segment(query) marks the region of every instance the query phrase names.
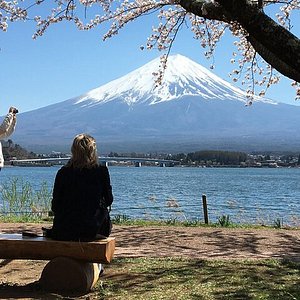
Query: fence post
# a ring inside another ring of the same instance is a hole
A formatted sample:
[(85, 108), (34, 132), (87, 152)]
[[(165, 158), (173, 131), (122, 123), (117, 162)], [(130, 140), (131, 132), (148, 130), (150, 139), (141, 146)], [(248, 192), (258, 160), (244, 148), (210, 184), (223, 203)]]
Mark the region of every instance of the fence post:
[(207, 202), (206, 196), (204, 193), (202, 196), (203, 209), (204, 217), (205, 224), (208, 224), (208, 217)]

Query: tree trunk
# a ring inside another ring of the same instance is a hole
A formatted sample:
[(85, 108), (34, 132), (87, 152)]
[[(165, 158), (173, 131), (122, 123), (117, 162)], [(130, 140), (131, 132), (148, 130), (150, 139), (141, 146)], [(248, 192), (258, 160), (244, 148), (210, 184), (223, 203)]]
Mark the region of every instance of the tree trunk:
[(248, 0), (216, 0), (208, 3), (204, 0), (180, 0), (180, 5), (189, 12), (201, 17), (209, 19), (223, 21), (227, 23), (234, 21), (238, 22), (249, 34), (247, 39), (264, 60), (275, 68), (280, 73), (300, 83), (300, 40), (289, 31), (277, 23), (263, 12), (259, 6), (251, 4)]

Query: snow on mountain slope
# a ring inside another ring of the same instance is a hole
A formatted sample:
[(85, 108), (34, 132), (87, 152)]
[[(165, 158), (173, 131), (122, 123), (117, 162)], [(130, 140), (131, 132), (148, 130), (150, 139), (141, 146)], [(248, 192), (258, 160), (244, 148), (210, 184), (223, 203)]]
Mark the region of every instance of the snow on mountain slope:
[[(128, 105), (132, 105), (141, 103), (156, 104), (161, 102), (173, 100), (185, 96), (199, 96), (204, 100), (237, 100), (246, 103), (246, 96), (245, 92), (235, 87), (229, 83), (215, 75), (204, 67), (181, 55), (174, 55), (169, 57), (166, 71), (165, 72), (162, 86), (155, 88), (155, 79), (153, 73), (158, 71), (160, 62), (159, 58), (156, 59), (116, 80), (112, 81), (81, 96), (75, 103), (84, 106), (88, 106), (102, 104), (115, 100), (122, 101)], [(266, 102), (268, 100), (259, 100)]]
[(159, 59), (154, 60), (140, 68), (120, 78), (106, 84), (81, 96), (25, 113), (20, 114), (18, 120), (18, 127), (13, 136), (14, 141), (24, 146), (36, 147), (48, 145), (64, 146), (69, 145), (74, 136), (80, 132), (86, 132), (94, 136), (104, 149), (108, 151), (149, 151), (149, 147), (158, 150), (174, 149), (190, 151), (201, 149), (248, 149), (255, 151), (259, 149), (285, 149), (290, 150), (300, 147), (299, 117), (300, 107), (278, 103), (258, 98), (253, 106), (245, 108), (246, 97), (245, 93), (212, 73), (203, 67), (187, 58), (180, 55), (170, 56), (164, 79), (164, 84), (157, 89), (153, 89), (154, 82), (153, 73), (158, 70)]

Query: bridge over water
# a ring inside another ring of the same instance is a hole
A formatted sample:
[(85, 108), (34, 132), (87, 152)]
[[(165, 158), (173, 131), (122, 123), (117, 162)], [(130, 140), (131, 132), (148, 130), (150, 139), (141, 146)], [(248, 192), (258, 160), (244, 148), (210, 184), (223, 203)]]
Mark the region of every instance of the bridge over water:
[[(157, 164), (162, 167), (169, 166), (174, 166), (174, 165), (179, 163), (178, 161), (172, 160), (161, 159), (149, 158), (143, 158), (121, 157), (114, 157), (100, 156), (99, 158), (99, 162), (103, 165), (109, 166), (109, 162), (131, 162), (137, 167), (141, 167), (143, 163), (148, 163)], [(54, 158), (48, 157), (50, 158), (39, 158), (12, 160), (9, 161), (11, 165), (18, 166), (33, 165), (39, 165), (44, 163), (63, 164), (67, 162), (70, 158), (71, 157), (52, 157)]]

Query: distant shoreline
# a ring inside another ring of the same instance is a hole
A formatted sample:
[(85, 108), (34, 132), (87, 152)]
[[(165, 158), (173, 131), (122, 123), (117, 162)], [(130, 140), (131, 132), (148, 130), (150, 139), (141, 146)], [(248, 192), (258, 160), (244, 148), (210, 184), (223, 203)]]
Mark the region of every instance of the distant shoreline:
[[(203, 165), (199, 166), (191, 165), (175, 165), (173, 166), (166, 166), (164, 167), (171, 168), (169, 167), (175, 168), (173, 167), (180, 168), (242, 168), (240, 169), (249, 168), (300, 168), (300, 166), (299, 165), (293, 166), (261, 166), (251, 165), (247, 166), (239, 165)], [(48, 167), (59, 166), (63, 166), (64, 164), (42, 163), (20, 163), (16, 165), (9, 164), (5, 164), (5, 168), (10, 167), (8, 168), (15, 167)], [(111, 163), (107, 166), (112, 167), (116, 166), (121, 167), (137, 167), (133, 164), (123, 164)], [(162, 166), (154, 165), (143, 165), (143, 164), (139, 167), (156, 167), (160, 168)]]

